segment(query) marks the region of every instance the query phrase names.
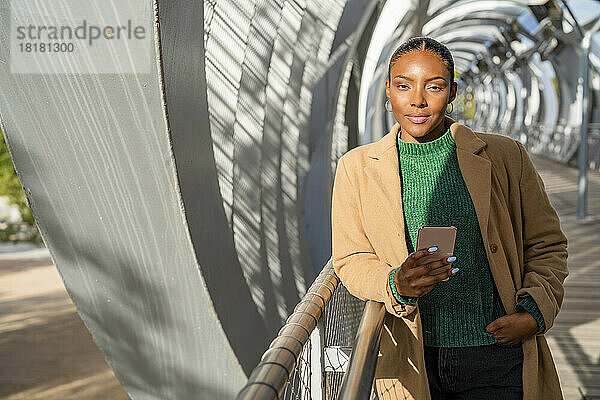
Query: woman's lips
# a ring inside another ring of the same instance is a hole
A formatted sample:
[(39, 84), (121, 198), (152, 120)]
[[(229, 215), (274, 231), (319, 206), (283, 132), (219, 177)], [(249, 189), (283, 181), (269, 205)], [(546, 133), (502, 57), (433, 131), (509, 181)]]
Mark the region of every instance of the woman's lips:
[(428, 120), (429, 116), (415, 116), (407, 115), (406, 118), (410, 120), (410, 121), (414, 123), (419, 124), (423, 123)]

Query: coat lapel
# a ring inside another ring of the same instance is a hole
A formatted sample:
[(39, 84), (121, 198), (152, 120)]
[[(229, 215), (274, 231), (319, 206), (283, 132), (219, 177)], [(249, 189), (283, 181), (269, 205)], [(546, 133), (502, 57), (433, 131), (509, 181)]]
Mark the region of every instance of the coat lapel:
[(491, 193), (491, 164), (490, 160), (484, 157), (485, 152), (480, 155), (481, 150), (487, 145), (484, 141), (477, 137), (474, 132), (463, 124), (453, 123), (450, 128), (456, 143), (457, 156), (460, 170), (474, 205), (484, 244), (488, 243), (488, 224), (490, 211)]
[[(363, 169), (371, 184), (374, 192), (380, 200), (389, 215), (391, 222), (398, 233), (402, 238), (404, 235), (404, 218), (401, 194), (402, 192), (399, 171), (399, 162), (396, 147), (396, 139), (399, 125), (397, 124), (392, 127), (390, 132), (373, 145), (367, 154), (372, 159)], [(405, 258), (408, 252), (405, 241), (400, 240), (394, 250), (399, 263)]]
[[(483, 140), (479, 139), (473, 131), (463, 124), (457, 123), (451, 118), (446, 116), (446, 120), (456, 143), (459, 167), (475, 208), (484, 243), (487, 243), (487, 229), (490, 209), (491, 189), (491, 162), (478, 154), (487, 145)], [(404, 218), (401, 195), (402, 191), (400, 178), (396, 139), (400, 124), (395, 124), (388, 134), (373, 144), (367, 155), (371, 160), (364, 168), (364, 172), (368, 177), (375, 193), (383, 204), (389, 214), (391, 222), (400, 234), (404, 236)], [(401, 241), (400, 254), (406, 254), (406, 243)]]

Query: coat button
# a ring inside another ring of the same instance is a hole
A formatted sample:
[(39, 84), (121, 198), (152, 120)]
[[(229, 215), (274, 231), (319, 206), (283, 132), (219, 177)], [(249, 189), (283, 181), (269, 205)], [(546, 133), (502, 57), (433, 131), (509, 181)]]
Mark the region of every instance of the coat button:
[(490, 249), (492, 253), (496, 253), (498, 249), (498, 247), (495, 243), (491, 243), (490, 245)]

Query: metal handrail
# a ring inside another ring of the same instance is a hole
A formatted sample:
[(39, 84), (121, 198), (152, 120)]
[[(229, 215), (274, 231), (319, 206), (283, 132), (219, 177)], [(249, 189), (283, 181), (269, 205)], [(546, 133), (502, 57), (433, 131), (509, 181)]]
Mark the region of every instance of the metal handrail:
[(344, 375), (341, 388), (338, 396), (338, 400), (369, 399), (377, 361), (380, 338), (385, 313), (385, 309), (382, 303), (371, 301), (367, 301), (365, 308), (358, 330), (355, 343), (346, 373)]
[(329, 260), (294, 310), (269, 346), (268, 350), (264, 353), (259, 363), (252, 372), (247, 383), (237, 395), (236, 400), (270, 400), (279, 398), (302, 352), (303, 347), (308, 341), (312, 332), (323, 315), (327, 305), (339, 283), (339, 279), (334, 271), (331, 259)]

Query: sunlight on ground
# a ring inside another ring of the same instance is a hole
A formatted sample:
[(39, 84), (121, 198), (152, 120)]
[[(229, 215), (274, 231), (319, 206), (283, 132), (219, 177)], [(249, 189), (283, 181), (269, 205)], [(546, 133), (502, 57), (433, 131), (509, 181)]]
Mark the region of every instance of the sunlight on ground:
[(64, 287), (58, 272), (49, 259), (12, 259), (4, 253), (0, 260), (0, 363), (2, 370), (0, 377), (0, 399), (7, 400), (114, 400), (129, 399), (82, 323)]

